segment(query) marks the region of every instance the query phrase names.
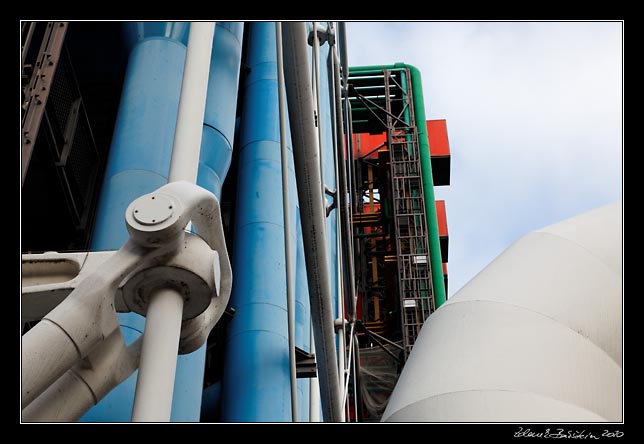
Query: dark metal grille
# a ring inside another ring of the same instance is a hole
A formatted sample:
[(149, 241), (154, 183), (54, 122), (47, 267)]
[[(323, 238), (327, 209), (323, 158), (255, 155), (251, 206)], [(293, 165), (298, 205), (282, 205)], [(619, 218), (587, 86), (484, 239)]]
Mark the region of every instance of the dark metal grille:
[(63, 155), (62, 149), (66, 143), (65, 136), (65, 130), (69, 122), (72, 117), (70, 112), (75, 101), (79, 99), (80, 95), (74, 81), (73, 74), (70, 73), (69, 58), (62, 55), (58, 65), (53, 81), (46, 108), (57, 147), (61, 151), (57, 153), (59, 160)]
[[(27, 167), (38, 133), (44, 132), (45, 137), (39, 139), (47, 142), (75, 229), (87, 230), (89, 226), (90, 210), (97, 184), (97, 179), (102, 163), (92, 133), (70, 57), (64, 44), (67, 24), (63, 22), (49, 22), (40, 24), (32, 23), (23, 27), (23, 68), (24, 82), (28, 82), (25, 92), (23, 123), (23, 182)], [(29, 46), (36, 37), (40, 36), (37, 29), (42, 29), (40, 49), (35, 57), (35, 72), (30, 78), (31, 66), (28, 62)]]

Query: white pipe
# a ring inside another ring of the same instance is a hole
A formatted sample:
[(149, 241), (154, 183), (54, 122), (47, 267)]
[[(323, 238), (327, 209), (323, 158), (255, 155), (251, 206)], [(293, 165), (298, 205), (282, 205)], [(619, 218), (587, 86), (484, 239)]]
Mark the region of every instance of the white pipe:
[[(344, 251), (342, 243), (345, 232), (343, 229), (342, 220), (343, 214), (341, 210), (344, 202), (343, 198), (344, 190), (340, 182), (340, 173), (339, 175), (340, 162), (339, 153), (344, 148), (340, 145), (341, 141), (338, 138), (338, 134), (341, 130), (337, 124), (338, 122), (336, 114), (338, 109), (335, 105), (336, 95), (336, 85), (335, 72), (333, 64), (333, 59), (335, 51), (335, 47), (331, 45), (329, 53), (330, 69), (329, 68), (330, 84), (330, 98), (333, 105), (331, 108), (334, 155), (334, 166), (336, 181), (336, 206), (335, 210), (336, 218), (336, 247), (338, 254), (338, 258), (336, 266), (337, 276), (337, 288), (338, 298), (337, 305), (338, 319), (342, 322), (342, 326), (338, 330), (338, 364), (339, 378), (341, 387), (345, 387), (345, 381), (349, 380), (346, 365), (346, 332), (344, 323), (345, 319), (344, 314), (344, 291), (342, 271), (344, 268), (344, 261), (351, 262), (350, 258), (344, 258)], [(342, 408), (342, 421), (345, 422), (347, 417), (347, 404), (345, 396)], [(353, 285), (350, 278), (348, 288)]]
[(346, 87), (348, 76), (348, 60), (346, 38), (346, 22), (340, 21), (338, 25), (338, 34), (340, 42), (340, 61), (342, 66), (343, 72), (343, 79)]
[(354, 330), (352, 336), (353, 344), (350, 350), (352, 353), (351, 357), (352, 375), (353, 379), (354, 401), (354, 414), (355, 422), (358, 422), (359, 417), (358, 412), (358, 403), (360, 398), (359, 393), (360, 388), (358, 382), (357, 377), (357, 373), (359, 369), (356, 364), (359, 359), (358, 351), (359, 353), (359, 346), (356, 335)]
[[(319, 56), (320, 48), (318, 34), (318, 26), (317, 22), (312, 22), (313, 36), (313, 49), (312, 53), (313, 61), (312, 65), (313, 71), (313, 86), (315, 101), (317, 120), (317, 142), (319, 154), (319, 163), (321, 182), (321, 188), (322, 196), (325, 196), (325, 179), (323, 162), (324, 164), (322, 141), (321, 120), (320, 111), (321, 107), (320, 92), (320, 77)], [(326, 196), (322, 201), (326, 203)]]
[[(318, 377), (314, 377), (310, 379), (309, 390), (309, 422), (321, 422), (320, 399), (320, 392), (319, 381)], [(314, 330), (311, 323), (310, 336), (310, 353), (315, 356), (315, 349)], [(319, 358), (316, 357), (316, 361), (319, 362)]]
[[(346, 370), (346, 337), (345, 328), (343, 282), (342, 275), (343, 263), (341, 237), (342, 233), (339, 208), (336, 206), (335, 210), (336, 216), (336, 229), (337, 233), (336, 242), (336, 246), (338, 254), (338, 259), (336, 265), (337, 295), (338, 293), (337, 305), (338, 319), (343, 324), (337, 329), (338, 345), (338, 370), (340, 386), (345, 387), (348, 383), (349, 379)], [(343, 397), (341, 415), (339, 415), (339, 422), (346, 422), (346, 410), (347, 400), (346, 395)], [(336, 162), (336, 178), (338, 166)], [(336, 199), (339, 197), (336, 194)]]
[(215, 30), (215, 22), (191, 22), (187, 50), (175, 131), (170, 169), (168, 182), (184, 180), (191, 183), (195, 183), (197, 177), (207, 91), (212, 47)]
[(68, 297), (50, 312), (36, 325), (22, 336), (21, 361), (22, 387), (22, 408), (26, 407), (79, 360), (83, 358), (115, 330), (119, 328), (118, 319), (114, 310), (114, 293), (119, 282), (140, 263), (141, 257), (150, 258), (163, 254), (163, 250), (143, 252), (133, 242), (128, 241), (120, 250), (106, 261), (100, 273), (96, 272), (86, 277)]
[(74, 370), (70, 369), (22, 411), (22, 421), (27, 422), (75, 422), (86, 412), (95, 405), (96, 401), (89, 387), (78, 376)]
[(617, 203), (584, 214), (526, 235), (506, 250), (429, 317), (421, 331), (383, 415), (384, 421), (551, 422), (623, 421), (622, 351), (623, 302), (622, 283), (622, 206)]
[(22, 420), (26, 422), (75, 422), (92, 407), (96, 404), (115, 387), (130, 376), (138, 367), (140, 355), (142, 336), (126, 348), (120, 328), (116, 330), (99, 345), (87, 356), (51, 385), (22, 411)]
[(291, 255), (289, 201), (287, 144), (286, 140), (287, 136), (285, 118), (284, 80), (283, 65), (281, 22), (276, 22), (276, 38), (279, 112), (281, 158), (281, 175), (283, 206), (284, 235), (287, 297), (288, 336), (291, 396), (292, 422), (298, 422), (297, 407), (297, 390), (295, 348), (295, 307), (294, 278), (292, 267)]
[[(344, 202), (343, 196), (344, 190), (340, 183), (340, 176), (339, 172), (340, 164), (340, 151), (343, 147), (339, 146), (341, 142), (338, 138), (338, 132), (342, 130), (337, 125), (338, 121), (336, 117), (336, 113), (338, 109), (335, 105), (336, 97), (336, 89), (335, 72), (333, 62), (335, 47), (330, 45), (329, 52), (329, 80), (330, 82), (329, 89), (331, 105), (334, 163), (334, 171), (336, 179), (335, 213), (336, 217), (336, 244), (337, 256), (336, 271), (337, 295), (338, 293), (337, 306), (338, 320), (342, 322), (342, 326), (337, 329), (338, 343), (338, 370), (340, 385), (342, 387), (348, 386), (349, 379), (346, 363), (346, 337), (344, 307), (345, 303), (342, 271), (344, 268), (344, 255), (345, 251), (342, 244), (344, 232), (342, 222), (342, 218), (343, 214), (341, 210)], [(347, 413), (347, 398), (345, 393), (342, 405), (342, 412), (339, 420), (346, 423)], [(348, 288), (353, 285), (350, 278)], [(348, 257), (347, 262), (352, 261)]]
[(339, 62), (337, 54), (337, 45), (333, 45), (330, 52), (331, 78), (333, 79), (331, 89), (333, 93), (332, 103), (335, 104), (332, 108), (335, 134), (334, 138), (336, 161), (338, 166), (336, 170), (337, 184), (337, 204), (340, 211), (342, 240), (343, 240), (342, 253), (346, 257), (347, 267), (348, 292), (347, 296), (350, 300), (347, 306), (348, 315), (351, 322), (355, 321), (356, 300), (355, 277), (351, 215), (350, 204), (348, 198), (350, 191), (348, 187), (346, 169), (347, 171), (344, 141), (343, 127), (342, 100), (341, 96), (342, 88), (340, 78)]
[[(354, 340), (354, 324), (352, 324), (350, 332), (351, 338), (350, 336), (349, 353), (348, 360), (351, 361), (353, 357), (354, 349), (355, 345)], [(343, 398), (342, 400), (343, 406), (347, 404), (348, 394), (349, 378), (347, 378), (343, 385)]]
[[(151, 296), (147, 311), (139, 374), (137, 381), (132, 420), (137, 422), (148, 421), (164, 422), (170, 420), (179, 341), (183, 311), (183, 298), (175, 289), (161, 289)], [(215, 22), (191, 22), (185, 62), (169, 176), (169, 182), (184, 181), (195, 183), (197, 177), (210, 64), (215, 27)]]
[[(81, 353), (72, 337), (58, 324), (47, 319), (43, 319), (35, 327), (22, 337), (22, 357), (21, 361), (22, 377), (22, 408), (26, 407), (62, 375), (78, 360), (82, 357)], [(41, 353), (33, 353), (32, 350), (38, 350), (43, 341), (47, 341), (47, 348)]]
[[(336, 110), (336, 106), (331, 106), (332, 125), (331, 125), (333, 137), (334, 169), (336, 179), (336, 208), (335, 206), (336, 242), (337, 259), (336, 266), (336, 290), (338, 295), (337, 306), (338, 320), (343, 322), (342, 327), (337, 329), (338, 343), (338, 369), (340, 385), (344, 386), (345, 377), (346, 335), (344, 323), (344, 304), (343, 279), (342, 272), (344, 265), (342, 242), (344, 232), (341, 221), (341, 213), (340, 209), (342, 204), (341, 196), (342, 192), (339, 182), (339, 151), (337, 133), (339, 131), (335, 114)], [(329, 68), (329, 90), (331, 103), (335, 105), (335, 75), (332, 62), (335, 48), (331, 46), (329, 53), (329, 60), (331, 65)], [(344, 416), (342, 422), (346, 417), (346, 402), (342, 410)]]
[[(341, 275), (343, 262), (341, 253), (341, 249), (339, 220), (335, 220), (338, 227), (337, 247), (338, 255), (338, 260), (336, 265), (337, 273), (337, 285), (338, 299), (337, 304), (338, 316), (338, 320), (342, 322), (342, 326), (338, 328), (337, 334), (338, 338), (338, 369), (340, 385), (343, 386), (346, 378), (345, 364), (346, 354), (346, 337), (344, 321), (344, 303), (342, 283), (342, 277)], [(341, 411), (345, 412), (345, 403)], [(343, 417), (341, 421), (345, 421)]]
[(307, 40), (304, 22), (284, 22), (282, 26), (284, 50), (284, 71), (295, 168), (301, 214), (311, 313), (315, 334), (320, 391), (324, 420), (337, 422), (341, 414), (341, 395), (337, 367), (336, 345), (334, 330), (334, 311), (329, 278), (330, 274), (327, 251), (326, 220), (324, 197), (320, 192), (322, 180), (319, 174), (319, 151), (316, 145), (316, 133), (313, 121), (313, 102), (311, 93), (312, 89), (309, 79)]
[(170, 420), (175, 375), (181, 326), (181, 315), (184, 302), (180, 293), (172, 289), (160, 289), (151, 296), (147, 311), (144, 335), (132, 417), (132, 422), (166, 422)]

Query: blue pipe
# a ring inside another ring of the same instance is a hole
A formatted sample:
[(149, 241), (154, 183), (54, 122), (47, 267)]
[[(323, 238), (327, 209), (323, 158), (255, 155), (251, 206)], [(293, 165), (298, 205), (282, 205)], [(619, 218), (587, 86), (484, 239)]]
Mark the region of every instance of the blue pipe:
[[(311, 324), (310, 313), (310, 306), (307, 275), (299, 207), (297, 195), (294, 198), (296, 205), (296, 240), (297, 238), (296, 251), (295, 284), (295, 345), (305, 351), (310, 353), (310, 334)], [(310, 411), (309, 407), (310, 391), (310, 379), (306, 378), (300, 378), (297, 383), (297, 393), (298, 417), (301, 422), (308, 422)]]
[(219, 422), (221, 399), (221, 382), (216, 382), (203, 390), (203, 397), (200, 417), (202, 422)]
[[(185, 56), (189, 24), (184, 22), (124, 23), (125, 37), (131, 49), (120, 105), (98, 210), (91, 250), (118, 249), (128, 237), (124, 221), (124, 212), (131, 201), (167, 183)], [(198, 184), (220, 196), (221, 186), (230, 164), (234, 128), (237, 90), (241, 53), (242, 23), (218, 24), (213, 46), (198, 179)], [(199, 420), (205, 359), (205, 345), (191, 354), (179, 356), (175, 383), (171, 421), (188, 422)], [(101, 402), (82, 417), (80, 421), (130, 421), (137, 376), (137, 372), (107, 395)], [(139, 315), (128, 313), (119, 315), (124, 336), (128, 344), (144, 331), (145, 319)]]
[(220, 198), (222, 185), (231, 163), (235, 128), (237, 98), (244, 22), (217, 22), (213, 46), (205, 111), (197, 184), (210, 191)]
[(97, 212), (91, 247), (95, 250), (119, 249), (128, 237), (124, 217), (125, 210), (131, 201), (167, 183), (186, 49), (189, 23), (125, 23), (123, 27), (126, 39), (131, 49), (114, 133)]
[[(237, 311), (230, 323), (227, 335), (222, 397), (222, 420), (232, 422), (279, 422), (291, 420), (285, 261), (282, 203), (280, 146), (275, 39), (275, 27), (273, 23), (252, 22), (249, 29), (247, 62), (250, 72), (246, 81), (240, 132), (240, 145), (233, 267), (235, 275), (230, 304)], [(296, 193), (291, 191), (289, 204), (292, 230), (292, 259), (296, 257)], [(287, 143), (289, 151), (289, 188), (295, 191), (295, 181), (290, 134)], [(306, 321), (307, 310), (299, 296), (298, 311), (305, 312), (296, 317), (296, 328)]]

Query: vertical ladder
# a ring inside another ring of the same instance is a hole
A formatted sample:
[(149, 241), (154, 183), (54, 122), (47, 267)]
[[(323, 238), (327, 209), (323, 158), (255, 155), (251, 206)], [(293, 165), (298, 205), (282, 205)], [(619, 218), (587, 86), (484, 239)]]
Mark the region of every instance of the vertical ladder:
[[(384, 70), (387, 140), (390, 153), (390, 165), (398, 267), (398, 281), (401, 309), (401, 320), (405, 361), (407, 359), (424, 322), (435, 309), (430, 266), (428, 236), (422, 181), (417, 128), (414, 124), (414, 105), (412, 100), (410, 74), (408, 70), (396, 71), (399, 82), (391, 70)], [(394, 114), (394, 105), (398, 105), (395, 110), (402, 109), (398, 114)], [(406, 74), (403, 79), (401, 73)]]

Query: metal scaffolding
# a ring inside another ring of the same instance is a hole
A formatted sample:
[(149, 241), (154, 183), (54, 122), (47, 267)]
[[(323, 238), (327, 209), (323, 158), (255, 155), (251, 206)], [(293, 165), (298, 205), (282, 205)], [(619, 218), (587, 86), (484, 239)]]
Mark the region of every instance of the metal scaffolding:
[[(387, 171), (388, 179), (380, 178), (381, 187), (386, 183), (389, 190), (379, 189), (380, 196), (390, 202), (393, 231), (391, 238), (395, 255), (385, 253), (384, 262), (397, 261), (397, 290), (400, 307), (400, 323), (405, 361), (408, 356), (424, 322), (435, 309), (435, 305), (429, 251), (428, 229), (425, 208), (418, 129), (416, 125), (411, 74), (408, 68), (384, 69), (378, 74), (358, 74), (352, 91), (357, 102), (363, 106), (358, 127), (369, 133), (386, 132), (386, 149), (379, 153), (380, 175)], [(370, 213), (354, 215), (354, 221), (376, 225), (382, 224), (383, 213), (375, 213), (372, 207)], [(369, 202), (372, 202), (372, 166), (368, 165)], [(372, 289), (378, 286), (374, 255), (372, 262)], [(379, 320), (378, 307), (378, 296), (371, 295), (376, 311), (374, 320)], [(388, 170), (381, 168), (389, 162)]]
[[(390, 163), (392, 194), (398, 264), (398, 280), (401, 309), (401, 321), (405, 359), (407, 358), (424, 322), (434, 309), (434, 304), (429, 256), (428, 234), (425, 212), (418, 139), (414, 116), (414, 105), (410, 94), (412, 87), (408, 70), (404, 70), (398, 81), (389, 70), (384, 70), (386, 122), (387, 126), (387, 142), (390, 153)], [(399, 114), (393, 114), (392, 101), (402, 101), (402, 108)]]

